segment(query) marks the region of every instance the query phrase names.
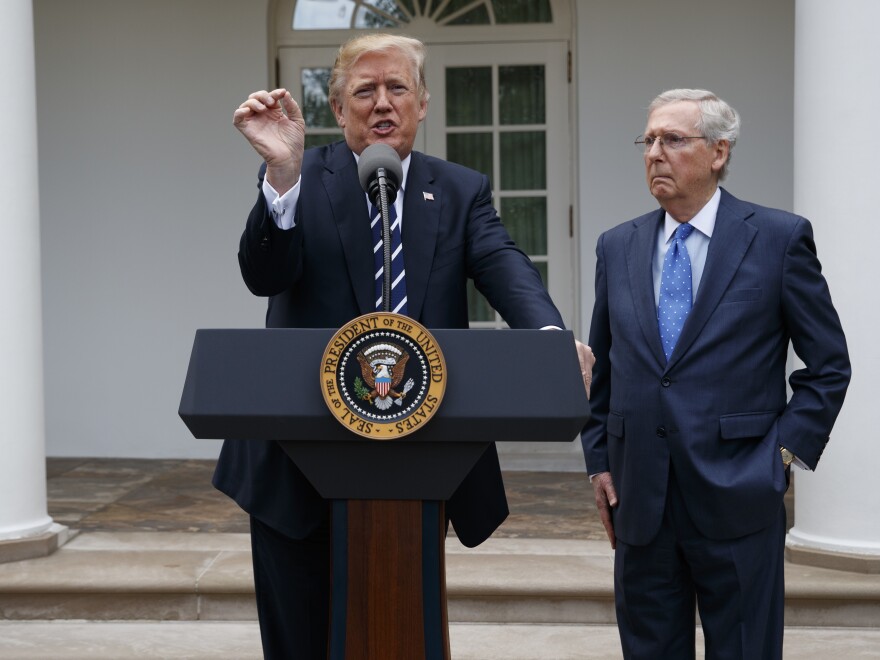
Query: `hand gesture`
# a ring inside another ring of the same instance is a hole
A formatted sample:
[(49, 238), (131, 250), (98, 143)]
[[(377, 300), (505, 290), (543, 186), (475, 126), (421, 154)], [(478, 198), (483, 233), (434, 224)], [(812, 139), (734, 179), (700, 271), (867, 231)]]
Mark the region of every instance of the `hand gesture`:
[(233, 124), (245, 137), (267, 164), (267, 179), (279, 194), (283, 194), (295, 184), (300, 174), (304, 149), (305, 133), (305, 124), (300, 108), (286, 89), (281, 88), (268, 92), (263, 90), (250, 94), (234, 113)]

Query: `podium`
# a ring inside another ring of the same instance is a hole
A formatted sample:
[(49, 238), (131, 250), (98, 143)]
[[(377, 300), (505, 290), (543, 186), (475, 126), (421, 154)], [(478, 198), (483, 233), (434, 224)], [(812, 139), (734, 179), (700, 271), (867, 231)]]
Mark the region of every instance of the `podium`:
[(330, 659), (368, 658), (449, 659), (445, 579), (445, 517), (443, 505), (494, 440), (567, 442), (575, 438), (590, 416), (572, 334), (568, 331), (510, 330), (431, 330), (445, 357), (448, 373), (443, 401), (434, 417), (414, 433), (395, 440), (375, 440), (359, 436), (345, 428), (327, 409), (319, 385), (321, 356), (335, 329), (257, 329), (249, 330), (197, 330), (178, 414), (197, 439), (277, 440), (322, 497), (332, 501), (332, 579), (329, 652)]

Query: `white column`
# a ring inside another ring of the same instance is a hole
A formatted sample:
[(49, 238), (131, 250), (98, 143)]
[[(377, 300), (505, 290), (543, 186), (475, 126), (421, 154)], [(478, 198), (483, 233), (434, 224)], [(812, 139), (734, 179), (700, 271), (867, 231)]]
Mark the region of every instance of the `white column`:
[[(0, 130), (0, 211), (2, 250), (0, 261), (0, 366), (0, 523), (0, 539), (8, 549), (10, 540), (27, 539), (47, 533), (53, 525), (47, 513), (45, 463), (39, 216), (33, 17), (31, 0), (12, 0), (4, 3), (0, 32), (0, 105), (4, 110)], [(58, 112), (63, 112), (63, 99), (58, 101)]]
[(796, 0), (794, 119), (794, 211), (813, 220), (818, 253), (847, 337), (854, 375), (842, 411), (815, 474), (795, 471), (795, 524), (786, 542), (792, 561), (867, 570), (880, 564), (880, 439), (876, 420), (880, 402), (880, 342), (877, 331), (880, 323), (880, 215), (876, 181), (880, 157), (877, 142), (880, 101), (880, 42), (875, 35), (880, 19), (880, 3), (875, 0)]

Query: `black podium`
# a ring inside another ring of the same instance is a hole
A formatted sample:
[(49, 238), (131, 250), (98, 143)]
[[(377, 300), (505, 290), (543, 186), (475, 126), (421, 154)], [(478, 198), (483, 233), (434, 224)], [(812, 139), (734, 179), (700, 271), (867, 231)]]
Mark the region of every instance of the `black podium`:
[(400, 439), (379, 441), (359, 436), (346, 429), (327, 409), (319, 384), (321, 355), (335, 331), (331, 329), (265, 329), (257, 330), (199, 330), (196, 335), (179, 413), (196, 439), (277, 440), (322, 496), (333, 501), (333, 573), (329, 658), (449, 658), (444, 559), (445, 519), (443, 506), (492, 441), (572, 441), (589, 418), (589, 405), (584, 390), (572, 334), (567, 331), (509, 330), (431, 330), (445, 357), (447, 369), (446, 393), (437, 413), (424, 427)]

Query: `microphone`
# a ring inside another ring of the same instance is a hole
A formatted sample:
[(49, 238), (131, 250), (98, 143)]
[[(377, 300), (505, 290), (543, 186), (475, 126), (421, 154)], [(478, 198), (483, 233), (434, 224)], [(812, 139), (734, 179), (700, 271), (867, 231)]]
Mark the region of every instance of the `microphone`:
[(365, 148), (361, 154), (358, 163), (358, 176), (362, 187), (374, 205), (379, 209), (380, 189), (383, 185), (386, 189), (389, 204), (393, 204), (403, 175), (400, 157), (393, 148), (383, 143), (375, 143)]
[(391, 235), (389, 206), (393, 204), (403, 175), (401, 162), (398, 154), (393, 148), (383, 143), (376, 143), (364, 148), (358, 161), (358, 175), (360, 183), (370, 200), (380, 210), (383, 248), (382, 311), (391, 312)]

